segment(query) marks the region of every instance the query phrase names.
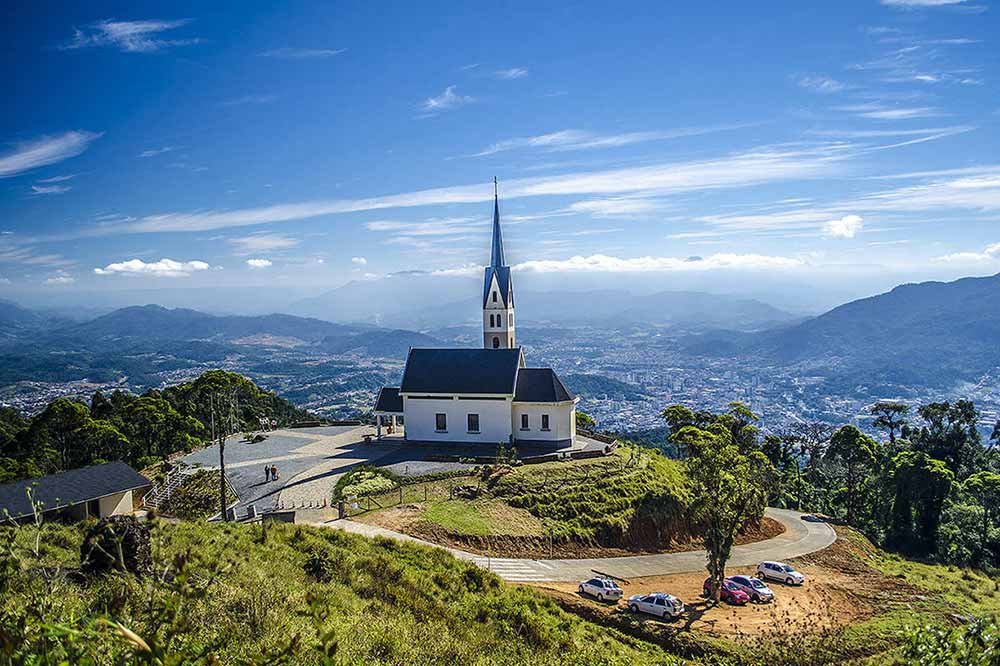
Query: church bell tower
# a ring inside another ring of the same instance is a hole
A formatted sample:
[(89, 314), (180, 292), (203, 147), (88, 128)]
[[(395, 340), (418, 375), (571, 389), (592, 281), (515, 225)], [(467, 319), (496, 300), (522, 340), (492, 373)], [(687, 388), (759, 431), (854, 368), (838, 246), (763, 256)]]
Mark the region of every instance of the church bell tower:
[(515, 327), (513, 291), (509, 266), (505, 263), (499, 213), (497, 181), (494, 177), (495, 193), (495, 201), (492, 232), (492, 247), (490, 264), (485, 269), (483, 300), (483, 319), (484, 347), (488, 349), (506, 349), (515, 347)]

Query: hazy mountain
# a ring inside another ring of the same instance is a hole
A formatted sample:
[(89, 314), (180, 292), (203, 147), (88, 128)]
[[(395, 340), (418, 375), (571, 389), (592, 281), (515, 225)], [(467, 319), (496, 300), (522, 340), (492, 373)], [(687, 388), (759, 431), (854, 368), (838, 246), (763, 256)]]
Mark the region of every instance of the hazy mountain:
[(635, 401), (643, 399), (645, 396), (641, 388), (633, 384), (596, 374), (570, 373), (561, 378), (566, 387), (581, 398), (608, 399)]
[[(605, 289), (584, 291), (515, 289), (515, 298), (519, 321), (523, 323), (576, 323), (612, 327), (622, 324), (641, 324), (695, 329), (718, 328), (753, 330), (793, 321), (796, 316), (754, 299), (687, 291), (664, 291), (653, 293), (640, 293), (619, 289)], [(388, 326), (424, 330), (479, 322), (481, 282), (470, 278), (443, 277), (424, 274), (398, 274), (383, 279), (352, 282), (317, 297), (297, 301), (288, 308), (291, 313), (339, 322), (365, 322)]]
[(1000, 278), (999, 274), (991, 277), (966, 278), (951, 282), (929, 282), (901, 285), (883, 294), (850, 302), (804, 322), (755, 334), (714, 333), (694, 338), (687, 348), (689, 352), (719, 356), (748, 356), (762, 363), (800, 366), (802, 374), (825, 374), (834, 382), (874, 384), (890, 383), (948, 387), (958, 381), (977, 381), (983, 373), (1000, 369)]

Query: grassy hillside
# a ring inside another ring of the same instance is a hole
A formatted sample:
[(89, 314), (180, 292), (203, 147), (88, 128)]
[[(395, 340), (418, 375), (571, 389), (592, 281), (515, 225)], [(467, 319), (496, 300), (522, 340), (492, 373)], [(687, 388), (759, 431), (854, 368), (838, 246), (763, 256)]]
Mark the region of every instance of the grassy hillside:
[(264, 533), (258, 525), (157, 524), (153, 530), (154, 576), (143, 579), (124, 574), (89, 579), (77, 573), (83, 528), (43, 525), (37, 549), (35, 528), (0, 528), (0, 542), (14, 542), (0, 551), (0, 587), (4, 601), (0, 616), (0, 663), (127, 663), (322, 664), (488, 664), (672, 664), (676, 659), (649, 644), (600, 627), (561, 610), (556, 603), (529, 589), (505, 587), (496, 576), (436, 549), (382, 540), (370, 540), (329, 529), (273, 524)]

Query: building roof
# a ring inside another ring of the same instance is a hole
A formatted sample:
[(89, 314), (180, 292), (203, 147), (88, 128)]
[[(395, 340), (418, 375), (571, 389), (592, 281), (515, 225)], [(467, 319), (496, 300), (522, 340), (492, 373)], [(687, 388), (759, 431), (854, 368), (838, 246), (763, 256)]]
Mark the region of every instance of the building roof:
[(513, 307), (513, 294), (510, 271), (505, 262), (499, 212), (498, 196), (495, 178), (495, 204), (493, 221), (491, 251), (491, 262), (485, 269), (483, 299), (484, 308), (488, 302), (492, 278), (496, 277), (501, 299), (505, 308)]
[(513, 395), (519, 366), (523, 363), (521, 349), (412, 348), (409, 353), (399, 393), (470, 394)]
[(28, 489), (32, 488), (33, 501), (42, 503), (42, 510), (46, 511), (84, 502), (109, 495), (152, 485), (148, 479), (139, 474), (124, 462), (117, 461), (72, 470), (38, 478), (0, 485), (0, 518), (8, 511), (11, 518), (21, 518), (33, 514), (33, 507), (27, 496)]
[(548, 368), (522, 368), (518, 371), (514, 400), (518, 402), (546, 402), (550, 403), (570, 401), (575, 399), (575, 395), (567, 389), (552, 369)]
[(502, 237), (500, 225), (498, 197), (496, 178), (495, 181), (495, 207), (494, 211), (492, 235), (491, 256), (491, 261), (490, 266), (495, 267), (505, 266)]
[(379, 392), (374, 409), (375, 412), (403, 413), (403, 403), (399, 393), (400, 389), (397, 387), (382, 387)]

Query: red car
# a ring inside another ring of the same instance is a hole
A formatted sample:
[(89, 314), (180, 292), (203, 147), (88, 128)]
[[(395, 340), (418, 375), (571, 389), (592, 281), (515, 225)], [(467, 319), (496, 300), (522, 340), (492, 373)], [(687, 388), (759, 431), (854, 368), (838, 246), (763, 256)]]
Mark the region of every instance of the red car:
[[(748, 603), (750, 599), (749, 595), (740, 589), (728, 576), (724, 581), (720, 591), (720, 600), (735, 605), (744, 605)], [(704, 583), (703, 588), (703, 594), (707, 597), (711, 597), (711, 578), (707, 578)]]

